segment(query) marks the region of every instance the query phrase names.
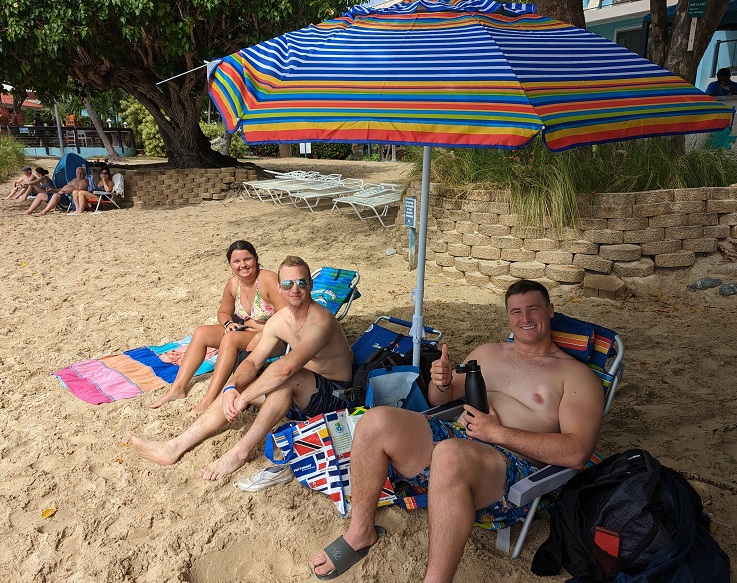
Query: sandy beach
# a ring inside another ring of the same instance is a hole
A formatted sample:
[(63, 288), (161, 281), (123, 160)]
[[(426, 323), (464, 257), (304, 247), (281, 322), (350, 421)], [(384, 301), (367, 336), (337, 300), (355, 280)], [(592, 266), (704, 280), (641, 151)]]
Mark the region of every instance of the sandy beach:
[[(312, 558), (348, 527), (328, 498), (293, 482), (251, 495), (234, 489), (233, 480), (266, 466), (262, 446), (234, 476), (211, 483), (198, 478), (197, 472), (233, 445), (254, 416), (248, 412), (221, 433), (185, 454), (177, 464), (165, 468), (137, 457), (125, 439), (127, 430), (152, 439), (170, 438), (191, 423), (187, 414), (204, 392), (210, 375), (195, 378), (188, 397), (152, 411), (149, 406), (160, 393), (94, 406), (75, 398), (49, 373), (77, 361), (185, 337), (201, 324), (214, 322), (223, 287), (230, 273), (224, 254), (232, 240), (247, 239), (256, 246), (262, 265), (274, 270), (288, 253), (300, 255), (314, 268), (325, 265), (355, 269), (361, 274), (361, 295), (342, 324), (349, 341), (354, 341), (379, 314), (411, 319), (414, 276), (399, 253), (387, 254), (395, 245), (393, 230), (321, 207), (317, 213), (253, 201), (225, 200), (163, 210), (123, 209), (73, 217), (58, 212), (39, 218), (22, 215), (29, 203), (0, 201), (2, 301), (0, 305), (0, 492), (0, 580), (23, 582), (275, 582), (313, 581)], [(733, 561), (732, 576), (737, 575), (737, 400), (734, 396), (737, 356), (734, 333), (737, 296), (721, 297), (715, 289), (688, 291), (687, 284), (707, 275), (737, 284), (737, 265), (717, 254), (699, 259), (693, 268), (665, 272), (634, 282), (626, 299), (615, 301), (584, 297), (580, 289), (571, 286), (552, 291), (557, 310), (616, 329), (626, 342), (625, 376), (596, 448), (604, 455), (640, 446), (689, 479), (713, 519), (713, 535)], [(480, 342), (503, 340), (507, 333), (503, 296), (430, 274), (425, 285), (425, 323), (443, 331), (453, 361), (459, 361)], [(377, 519), (389, 535), (340, 581), (381, 583), (421, 581), (426, 558), (427, 513), (380, 509)], [(468, 544), (455, 581), (563, 582), (567, 574), (540, 580), (529, 572), (532, 556), (549, 532), (546, 521), (535, 521), (522, 556), (514, 562), (495, 550), (493, 534), (476, 528)], [(307, 166), (375, 182), (398, 182), (407, 164), (293, 160), (258, 161), (264, 168), (285, 169)], [(37, 162), (53, 170), (56, 160), (45, 160)]]

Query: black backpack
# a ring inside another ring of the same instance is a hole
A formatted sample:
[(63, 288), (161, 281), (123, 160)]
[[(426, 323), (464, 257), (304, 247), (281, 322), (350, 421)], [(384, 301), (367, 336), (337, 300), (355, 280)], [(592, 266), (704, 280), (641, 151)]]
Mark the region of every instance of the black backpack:
[(598, 465), (574, 476), (562, 489), (551, 515), (549, 538), (536, 552), (531, 569), (537, 575), (556, 575), (562, 566), (581, 583), (616, 580), (618, 582), (715, 582), (729, 581), (729, 560), (710, 535), (708, 526), (709, 518), (703, 513), (701, 499), (688, 482), (678, 473), (662, 465), (645, 450), (635, 449), (609, 457)]
[[(395, 348), (403, 335), (399, 335), (388, 347), (379, 348), (367, 358), (366, 362), (357, 368), (353, 378), (352, 387), (346, 391), (346, 397), (352, 407), (364, 406), (369, 373), (378, 368), (390, 369), (395, 366), (412, 365), (413, 359), (413, 350), (403, 353), (396, 352)], [(432, 362), (441, 357), (441, 352), (434, 343), (422, 343), (420, 353), (420, 376), (418, 380), (418, 384), (426, 400), (428, 399), (427, 388), (430, 381), (430, 369)]]

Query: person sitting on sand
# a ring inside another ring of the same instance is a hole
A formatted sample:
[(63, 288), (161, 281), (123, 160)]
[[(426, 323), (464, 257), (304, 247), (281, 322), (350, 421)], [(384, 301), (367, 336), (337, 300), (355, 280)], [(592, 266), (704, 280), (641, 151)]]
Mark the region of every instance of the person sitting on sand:
[[(319, 579), (334, 578), (365, 556), (384, 531), (374, 523), (379, 495), (391, 467), (409, 482), (428, 488), (429, 543), (425, 582), (451, 582), (475, 520), (505, 517), (514, 519), (526, 513), (527, 508), (515, 508), (507, 499), (509, 487), (546, 463), (579, 469), (589, 460), (597, 440), (603, 416), (604, 401), (601, 383), (587, 366), (561, 351), (552, 341), (550, 320), (555, 312), (545, 288), (536, 282), (522, 279), (508, 288), (505, 300), (509, 323), (515, 341), (480, 345), (466, 359), (478, 361), (486, 384), (489, 404), (488, 415), (466, 404), (458, 422), (450, 423), (399, 408), (377, 407), (366, 412), (357, 425), (351, 451), (352, 515), (348, 531), (315, 558), (314, 571)], [(442, 346), (442, 356), (432, 364), (429, 401), (436, 406), (464, 397), (464, 374), (454, 378), (446, 346)]]
[[(72, 197), (76, 211), (72, 214), (82, 214), (86, 207), (87, 203), (91, 201), (96, 202), (99, 197), (88, 190), (81, 189), (72, 191)], [(106, 167), (102, 167), (100, 170), (100, 181), (97, 186), (97, 190), (108, 192), (112, 192), (114, 185), (111, 176), (110, 170)]]
[[(145, 440), (128, 433), (128, 437), (135, 451), (141, 456), (163, 465), (175, 463), (185, 451), (226, 427), (249, 403), (261, 407), (255, 420), (240, 441), (222, 456), (200, 471), (200, 477), (214, 481), (230, 474), (243, 466), (253, 448), (266, 437), (278, 421), (288, 413), (294, 418), (302, 419), (348, 406), (341, 396), (351, 381), (352, 371), (349, 345), (340, 325), (331, 312), (311, 299), (312, 282), (308, 265), (300, 257), (288, 256), (278, 268), (279, 294), (283, 295), (287, 304), (266, 322), (261, 339), (249, 356), (238, 366), (229, 385), (224, 388), (218, 399), (181, 434), (167, 441)], [(272, 352), (282, 341), (292, 347), (288, 353), (259, 373)]]
[(6, 197), (6, 199), (16, 198), (20, 199), (30, 183), (34, 178), (31, 167), (26, 166), (23, 167), (21, 176), (13, 182), (9, 193)]
[(25, 200), (34, 193), (37, 195), (42, 194), (46, 195), (46, 189), (51, 189), (54, 185), (50, 178), (48, 177), (49, 171), (41, 167), (37, 167), (35, 170), (36, 176), (28, 184), (28, 186), (24, 192), (17, 198), (22, 201)]
[(186, 397), (186, 387), (206, 357), (208, 348), (219, 349), (214, 371), (208, 387), (200, 402), (193, 408), (192, 413), (201, 414), (216, 399), (232, 372), (240, 350), (252, 350), (258, 342), (266, 322), (278, 310), (287, 305), (283, 297), (278, 291), (277, 273), (260, 267), (256, 250), (250, 242), (239, 240), (231, 244), (225, 254), (233, 275), (226, 283), (217, 315), (218, 325), (202, 325), (196, 329), (183, 357), (177, 376), (164, 395), (152, 404), (151, 408), (157, 408), (170, 401)]
[(25, 214), (32, 215), (42, 202), (46, 202), (46, 208), (36, 216), (41, 216), (46, 215), (55, 208), (63, 196), (70, 195), (74, 190), (87, 189), (89, 184), (86, 175), (85, 167), (81, 166), (76, 169), (76, 178), (61, 188), (57, 189), (53, 188), (48, 188), (42, 193), (38, 194)]

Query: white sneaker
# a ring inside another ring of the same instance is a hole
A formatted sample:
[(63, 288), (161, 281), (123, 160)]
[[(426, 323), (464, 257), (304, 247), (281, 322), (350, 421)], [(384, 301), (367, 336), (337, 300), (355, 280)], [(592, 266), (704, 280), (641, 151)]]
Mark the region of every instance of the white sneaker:
[(279, 466), (270, 466), (259, 471), (249, 477), (242, 478), (234, 482), (234, 486), (238, 489), (248, 492), (254, 492), (263, 490), (275, 485), (286, 483), (292, 480), (294, 476), (290, 466), (287, 464)]

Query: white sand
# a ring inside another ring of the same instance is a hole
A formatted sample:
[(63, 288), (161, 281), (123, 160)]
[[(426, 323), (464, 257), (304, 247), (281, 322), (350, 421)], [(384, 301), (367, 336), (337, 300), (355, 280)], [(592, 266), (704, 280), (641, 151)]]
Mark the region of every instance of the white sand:
[[(184, 337), (200, 324), (213, 321), (228, 270), (224, 254), (229, 243), (241, 237), (254, 242), (264, 265), (275, 269), (286, 254), (301, 254), (313, 268), (326, 263), (359, 270), (362, 295), (343, 324), (351, 342), (379, 315), (390, 314), (410, 320), (413, 309), (408, 297), (415, 278), (399, 255), (387, 256), (386, 249), (394, 246), (392, 231), (323, 209), (315, 214), (289, 207), (231, 200), (169, 210), (128, 209), (71, 217), (57, 212), (43, 219), (21, 215), (27, 204), (2, 200), (2, 303), (0, 309), (0, 497), (0, 581), (283, 582), (314, 580), (309, 569), (315, 553), (347, 528), (329, 499), (293, 483), (251, 495), (233, 489), (232, 478), (212, 483), (201, 480), (196, 472), (235, 443), (251, 414), (187, 454), (174, 466), (164, 468), (138, 458), (125, 441), (126, 429), (151, 438), (166, 438), (189, 425), (185, 413), (200, 399), (209, 376), (192, 383), (190, 397), (153, 411), (148, 406), (156, 394), (95, 407), (73, 397), (48, 373), (79, 360)], [(731, 557), (736, 558), (737, 490), (734, 477), (737, 460), (737, 401), (733, 395), (737, 356), (733, 336), (737, 296), (722, 298), (713, 290), (686, 292), (685, 285), (706, 274), (737, 282), (735, 266), (716, 256), (700, 260), (694, 268), (648, 278), (637, 286), (634, 298), (619, 302), (583, 298), (574, 289), (553, 297), (560, 311), (617, 329), (627, 344), (625, 377), (597, 448), (605, 455), (639, 445), (689, 478), (715, 520), (714, 536)], [(431, 275), (426, 284), (426, 323), (443, 330), (455, 361), (481, 341), (500, 340), (507, 334), (502, 298), (490, 292)], [(421, 581), (426, 557), (427, 514), (390, 508), (379, 511), (378, 520), (389, 533), (372, 553), (340, 581)], [(547, 537), (547, 523), (535, 522), (521, 559), (512, 561), (495, 551), (492, 534), (474, 530), (455, 581), (534, 581), (529, 566), (536, 547)], [(403, 165), (323, 162), (321, 168), (374, 181), (395, 182)], [(266, 463), (259, 449), (236, 477), (254, 472)], [(265, 167), (317, 166), (315, 161), (264, 161)], [(44, 520), (42, 511), (54, 508), (57, 513)], [(565, 573), (546, 581), (565, 581)]]

